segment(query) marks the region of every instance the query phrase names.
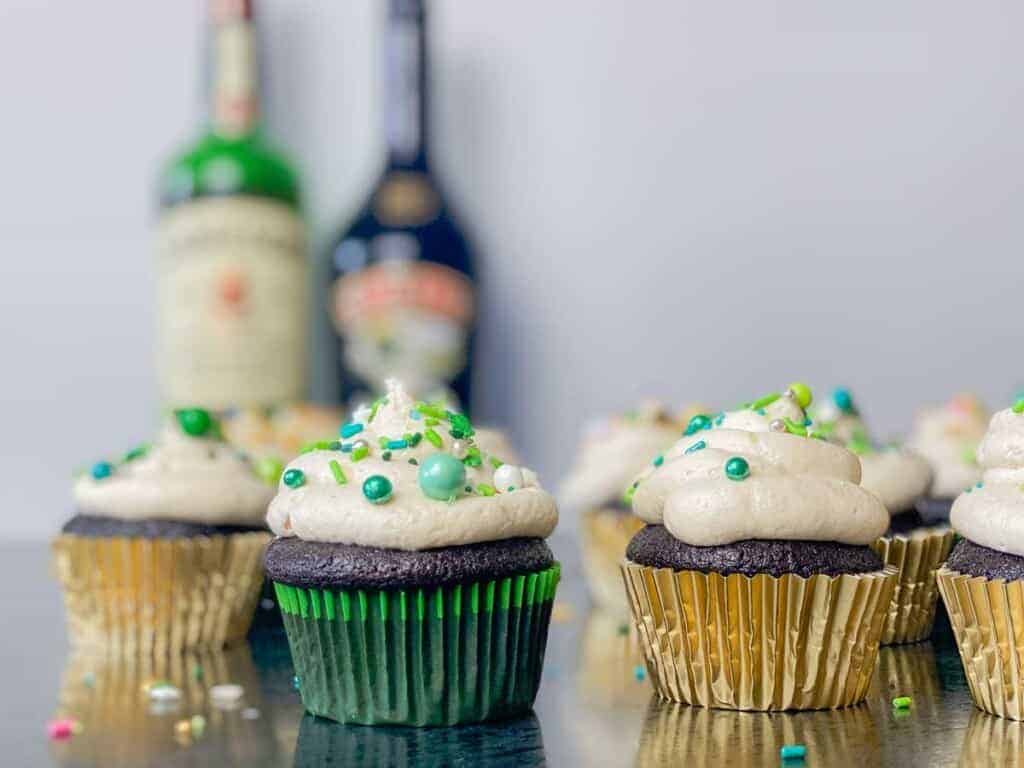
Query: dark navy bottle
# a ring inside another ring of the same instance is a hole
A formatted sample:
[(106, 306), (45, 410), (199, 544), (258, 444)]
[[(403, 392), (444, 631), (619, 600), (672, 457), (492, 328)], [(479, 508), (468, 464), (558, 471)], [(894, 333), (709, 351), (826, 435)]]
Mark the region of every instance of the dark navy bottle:
[(335, 332), (340, 401), (350, 407), (384, 392), (384, 380), (392, 375), (402, 379), (407, 389), (421, 397), (455, 399), (467, 411), (471, 405), (472, 351), (475, 323), (476, 288), (473, 255), (448, 206), (428, 162), (427, 121), (427, 53), (426, 22), (422, 0), (390, 0), (385, 43), (385, 123), (388, 164), (355, 221), (334, 241), (330, 253), (332, 287), (328, 306)]

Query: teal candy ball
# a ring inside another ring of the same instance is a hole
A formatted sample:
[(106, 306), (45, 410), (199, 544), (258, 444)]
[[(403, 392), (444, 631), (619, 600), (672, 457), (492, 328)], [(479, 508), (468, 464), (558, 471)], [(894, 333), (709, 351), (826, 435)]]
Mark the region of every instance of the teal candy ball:
[(845, 413), (851, 413), (853, 410), (853, 402), (851, 393), (846, 388), (837, 388), (832, 395), (835, 406), (841, 411)]
[(418, 474), (418, 483), (422, 492), (429, 498), (446, 501), (457, 495), (466, 484), (466, 470), (464, 464), (449, 453), (443, 452), (437, 452), (427, 457), (421, 462)]
[(366, 499), (374, 504), (382, 504), (390, 500), (393, 492), (393, 485), (389, 479), (381, 475), (372, 475), (365, 480), (362, 487), (363, 493)]
[(750, 468), (748, 463), (744, 458), (736, 456), (729, 459), (725, 465), (725, 474), (731, 480), (739, 481), (747, 478), (750, 474)]

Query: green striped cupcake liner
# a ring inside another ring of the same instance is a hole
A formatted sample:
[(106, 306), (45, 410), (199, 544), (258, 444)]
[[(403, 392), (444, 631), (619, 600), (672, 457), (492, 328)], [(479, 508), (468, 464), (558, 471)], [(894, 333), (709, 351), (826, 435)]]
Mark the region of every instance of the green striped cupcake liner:
[(548, 569), (489, 581), (445, 587), (401, 590), (325, 590), (301, 588), (274, 582), (304, 705), (310, 713), (345, 723), (427, 726), (441, 726), (508, 718), (530, 710), (539, 687), (553, 600), (561, 569), (557, 563)]

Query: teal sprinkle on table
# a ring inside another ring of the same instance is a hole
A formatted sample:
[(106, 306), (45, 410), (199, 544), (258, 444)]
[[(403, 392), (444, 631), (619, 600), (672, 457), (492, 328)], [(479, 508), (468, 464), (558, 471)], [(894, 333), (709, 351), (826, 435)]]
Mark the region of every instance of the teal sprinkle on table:
[(794, 744), (790, 745), (784, 745), (780, 750), (780, 758), (783, 760), (792, 760), (803, 759), (806, 755), (806, 747), (802, 744)]

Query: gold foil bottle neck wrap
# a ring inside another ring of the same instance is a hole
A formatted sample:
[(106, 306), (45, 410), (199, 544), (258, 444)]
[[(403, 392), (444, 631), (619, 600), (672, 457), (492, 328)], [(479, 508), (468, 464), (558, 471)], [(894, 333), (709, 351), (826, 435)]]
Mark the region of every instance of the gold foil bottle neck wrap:
[(883, 622), (895, 585), (897, 572), (892, 568), (872, 573), (803, 577), (789, 574), (778, 577), (762, 574), (751, 577), (653, 568), (624, 561), (622, 571), (652, 683), (661, 698), (705, 707), (762, 711), (842, 708), (865, 700), (874, 671)]

